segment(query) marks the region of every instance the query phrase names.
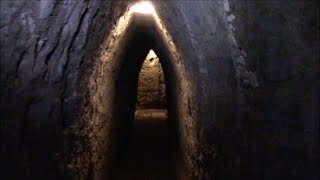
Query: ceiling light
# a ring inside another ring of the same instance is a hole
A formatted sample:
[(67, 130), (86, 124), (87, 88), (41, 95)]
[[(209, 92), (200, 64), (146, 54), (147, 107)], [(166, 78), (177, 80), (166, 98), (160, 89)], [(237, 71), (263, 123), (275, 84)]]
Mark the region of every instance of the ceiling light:
[(131, 7), (130, 8), (129, 13), (134, 13), (134, 12), (146, 14), (151, 14), (155, 13), (155, 10), (153, 6), (150, 2), (145, 1), (141, 1), (143, 2), (140, 2), (136, 4)]

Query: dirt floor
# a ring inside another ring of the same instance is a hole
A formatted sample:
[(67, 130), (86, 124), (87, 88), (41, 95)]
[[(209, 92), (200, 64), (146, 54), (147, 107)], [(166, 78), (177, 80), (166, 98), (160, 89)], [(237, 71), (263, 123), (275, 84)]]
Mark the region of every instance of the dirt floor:
[(114, 180), (171, 180), (175, 179), (174, 165), (172, 155), (172, 142), (169, 135), (169, 131), (167, 125), (167, 114), (166, 110), (151, 109), (149, 110), (140, 110), (136, 111), (134, 125), (134, 129), (131, 138), (126, 145), (125, 150), (121, 152)]

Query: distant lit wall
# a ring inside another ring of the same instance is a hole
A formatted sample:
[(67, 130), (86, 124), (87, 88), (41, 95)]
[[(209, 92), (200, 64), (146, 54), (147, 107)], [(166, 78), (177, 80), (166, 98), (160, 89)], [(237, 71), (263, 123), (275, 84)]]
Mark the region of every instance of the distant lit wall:
[(143, 64), (139, 75), (138, 88), (137, 104), (136, 105), (137, 109), (163, 108), (165, 108), (166, 99), (165, 94), (165, 82), (163, 70), (158, 58), (156, 54), (151, 50), (150, 51), (145, 60)]

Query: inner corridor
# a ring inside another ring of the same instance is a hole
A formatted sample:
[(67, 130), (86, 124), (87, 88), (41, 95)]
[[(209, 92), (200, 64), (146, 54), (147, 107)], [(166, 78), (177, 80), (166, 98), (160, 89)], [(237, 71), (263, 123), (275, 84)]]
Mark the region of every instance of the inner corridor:
[(118, 162), (119, 163), (115, 173), (115, 180), (126, 180), (130, 179), (137, 180), (168, 180), (175, 179), (174, 164), (173, 160), (172, 141), (169, 137), (169, 131), (167, 125), (167, 111), (163, 109), (145, 109), (143, 110), (136, 110), (135, 114), (134, 127), (131, 135), (128, 140), (127, 144), (122, 149)]

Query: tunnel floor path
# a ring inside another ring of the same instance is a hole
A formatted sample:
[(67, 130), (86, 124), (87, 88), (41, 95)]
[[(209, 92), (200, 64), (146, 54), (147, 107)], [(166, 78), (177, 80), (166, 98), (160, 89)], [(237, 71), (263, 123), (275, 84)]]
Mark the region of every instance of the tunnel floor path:
[(128, 142), (125, 148), (121, 153), (115, 175), (115, 180), (176, 180), (173, 169), (172, 146), (167, 125), (167, 115), (166, 110), (154, 109), (148, 110), (137, 110), (135, 114), (134, 128), (133, 133)]

